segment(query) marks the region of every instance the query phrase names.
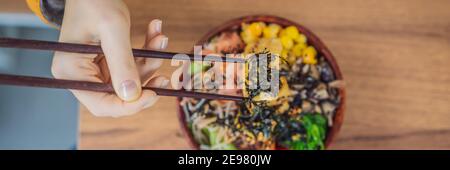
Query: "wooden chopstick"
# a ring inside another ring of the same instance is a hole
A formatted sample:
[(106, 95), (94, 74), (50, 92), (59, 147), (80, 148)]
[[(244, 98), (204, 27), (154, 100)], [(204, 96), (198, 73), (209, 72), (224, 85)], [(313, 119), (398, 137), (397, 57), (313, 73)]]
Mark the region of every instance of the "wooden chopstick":
[[(90, 91), (114, 93), (114, 90), (111, 84), (81, 81), (67, 80), (55, 79), (36, 77), (0, 74), (0, 84), (23, 86), (55, 88), (65, 89), (84, 90)], [(34, 40), (7, 38), (0, 38), (0, 47), (45, 50), (66, 52), (90, 54), (103, 54), (101, 47), (96, 45), (78, 44), (47, 41)], [(164, 96), (186, 97), (210, 99), (227, 100), (242, 101), (245, 99), (240, 96), (235, 96), (205, 93), (191, 91), (167, 89), (148, 87), (141, 87), (145, 90), (152, 90), (159, 95)], [(165, 59), (171, 59), (178, 53), (136, 49), (132, 49), (134, 57), (154, 58)], [(246, 61), (241, 58), (217, 57), (215, 58), (211, 56), (202, 60), (204, 61), (215, 61), (219, 60), (225, 62), (233, 62), (242, 63)], [(195, 57), (193, 54), (186, 54), (189, 58), (189, 60), (194, 61)], [(205, 56), (199, 56), (203, 58)]]
[[(68, 43), (48, 41), (34, 40), (21, 39), (9, 38), (0, 37), (0, 47), (17, 48), (28, 49), (45, 50), (67, 52), (75, 53), (94, 54), (103, 54), (101, 46), (95, 45)], [(132, 49), (134, 57), (154, 58), (165, 59), (171, 59), (178, 53), (170, 52), (166, 52), (150, 50), (136, 49)], [(205, 61), (214, 61), (231, 62), (244, 63), (246, 59), (240, 58), (236, 58), (215, 56), (211, 56), (204, 58), (206, 56), (199, 56)], [(189, 58), (189, 60), (194, 61), (195, 55), (193, 54), (186, 54)]]
[[(38, 77), (24, 76), (0, 74), (0, 84), (22, 86), (39, 87), (54, 88), (63, 89), (84, 90), (97, 92), (101, 92), (114, 93), (114, 90), (111, 84), (106, 84), (102, 83), (81, 81), (67, 80), (55, 79)], [(153, 90), (157, 94), (163, 96), (185, 97), (194, 98), (200, 98), (216, 100), (224, 100), (243, 101), (244, 97), (239, 96), (225, 95), (198, 92), (181, 90), (165, 89), (161, 88), (145, 87), (141, 87), (145, 90)]]

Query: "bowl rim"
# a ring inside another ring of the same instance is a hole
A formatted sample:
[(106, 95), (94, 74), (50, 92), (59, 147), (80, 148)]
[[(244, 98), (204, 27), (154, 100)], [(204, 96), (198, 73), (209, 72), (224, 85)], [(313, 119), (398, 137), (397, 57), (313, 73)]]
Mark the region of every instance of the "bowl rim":
[[(202, 45), (210, 40), (210, 39), (224, 31), (234, 30), (240, 28), (242, 23), (258, 22), (273, 23), (280, 25), (283, 27), (290, 26), (296, 26), (300, 32), (306, 36), (309, 44), (315, 47), (318, 53), (322, 55), (327, 61), (332, 69), (337, 80), (344, 80), (341, 72), (336, 60), (335, 60), (334, 56), (321, 40), (311, 31), (307, 28), (302, 25), (287, 19), (280, 17), (272, 15), (250, 15), (229, 20), (222, 24), (212, 29), (202, 36), (200, 40), (195, 43), (195, 45)], [(339, 88), (340, 100), (341, 101), (337, 109), (333, 119), (333, 126), (328, 128), (328, 129), (325, 141), (325, 148), (328, 149), (336, 137), (342, 126), (343, 122), (345, 107), (346, 92), (345, 87), (341, 87), (343, 88)], [(190, 132), (187, 124), (182, 106), (180, 104), (182, 98), (178, 97), (176, 102), (177, 106), (177, 113), (180, 124), (183, 130), (183, 134), (187, 139), (192, 149), (200, 149), (200, 145), (195, 141), (191, 132)]]

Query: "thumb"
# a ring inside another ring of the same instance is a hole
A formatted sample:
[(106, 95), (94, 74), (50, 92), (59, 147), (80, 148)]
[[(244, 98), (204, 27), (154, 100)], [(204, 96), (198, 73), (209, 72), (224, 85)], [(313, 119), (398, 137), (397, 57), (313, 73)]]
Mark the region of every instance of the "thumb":
[(130, 37), (130, 25), (128, 21), (124, 20), (122, 22), (112, 22), (115, 24), (110, 24), (104, 25), (103, 29), (100, 27), (100, 38), (101, 44), (108, 66), (111, 76), (113, 86), (116, 93), (122, 100), (127, 101), (133, 101), (139, 98), (142, 91), (141, 87), (141, 83), (134, 58), (132, 52), (131, 42)]

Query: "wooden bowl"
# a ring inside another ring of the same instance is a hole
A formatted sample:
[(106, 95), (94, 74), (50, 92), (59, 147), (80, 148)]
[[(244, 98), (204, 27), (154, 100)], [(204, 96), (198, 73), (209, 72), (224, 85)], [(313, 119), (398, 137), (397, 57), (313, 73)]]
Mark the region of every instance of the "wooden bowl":
[[(343, 80), (343, 76), (333, 55), (325, 45), (315, 34), (305, 27), (299, 24), (289, 20), (279, 17), (275, 16), (263, 15), (256, 15), (252, 16), (247, 16), (231, 20), (213, 29), (203, 36), (195, 45), (202, 45), (208, 42), (212, 38), (221, 33), (227, 31), (235, 31), (240, 29), (242, 23), (248, 23), (261, 21), (267, 23), (274, 23), (279, 25), (283, 27), (292, 26), (296, 26), (300, 32), (306, 36), (309, 44), (315, 47), (319, 55), (323, 56), (327, 61), (330, 65), (335, 75), (336, 80)], [(346, 96), (344, 88), (339, 89), (339, 93), (341, 101), (335, 113), (333, 120), (333, 126), (328, 128), (327, 135), (325, 141), (325, 147), (328, 148), (339, 131), (343, 122), (343, 119), (345, 107), (345, 102)], [(178, 117), (182, 127), (185, 136), (187, 137), (188, 141), (193, 149), (199, 149), (200, 145), (195, 141), (189, 129), (185, 120), (185, 115), (181, 106), (180, 107), (181, 98), (179, 98), (177, 103), (178, 107)]]

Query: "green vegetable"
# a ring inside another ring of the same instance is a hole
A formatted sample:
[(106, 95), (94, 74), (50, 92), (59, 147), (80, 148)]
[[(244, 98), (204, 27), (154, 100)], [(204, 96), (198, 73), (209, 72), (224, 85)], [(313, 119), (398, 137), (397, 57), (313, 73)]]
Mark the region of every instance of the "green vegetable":
[(304, 141), (296, 140), (298, 141), (294, 141), (287, 144), (290, 145), (290, 149), (295, 150), (306, 150), (307, 146), (305, 142)]
[(304, 116), (303, 115), (302, 122), (304, 127), (306, 131), (306, 139), (307, 140), (303, 139), (292, 141), (286, 142), (288, 143), (286, 144), (290, 146), (290, 149), (299, 150), (305, 150), (324, 149), (324, 142), (326, 135), (327, 120), (326, 119), (323, 115), (319, 114), (308, 114)]
[(190, 69), (190, 74), (193, 75), (205, 70), (206, 70), (211, 66), (208, 64), (203, 64), (200, 62), (192, 62), (189, 69)]
[(232, 144), (226, 144), (222, 146), (222, 149), (227, 150), (237, 150), (237, 148)]
[(218, 143), (220, 142), (218, 141), (217, 140), (217, 129), (209, 129), (209, 141), (211, 146), (213, 146), (217, 144)]
[(203, 128), (202, 131), (208, 138), (209, 146), (211, 149), (224, 150), (237, 150), (237, 149), (233, 144), (229, 143), (223, 143), (222, 139), (218, 139), (217, 136), (219, 129), (218, 127), (205, 127), (207, 128)]
[(206, 143), (210, 145), (211, 146), (215, 144), (216, 142), (217, 130), (215, 128), (209, 127), (207, 127), (202, 129), (203, 134), (208, 138)]

